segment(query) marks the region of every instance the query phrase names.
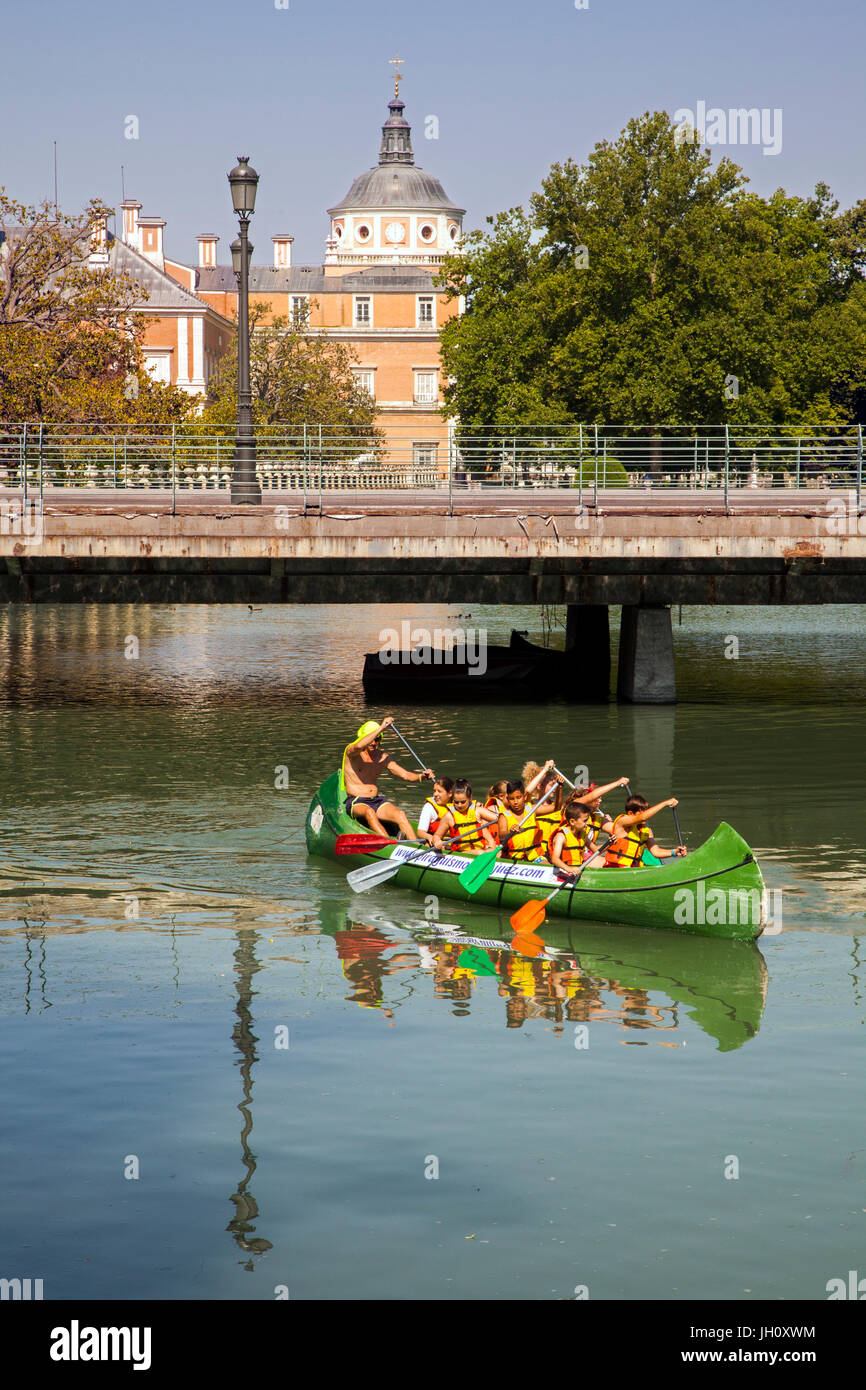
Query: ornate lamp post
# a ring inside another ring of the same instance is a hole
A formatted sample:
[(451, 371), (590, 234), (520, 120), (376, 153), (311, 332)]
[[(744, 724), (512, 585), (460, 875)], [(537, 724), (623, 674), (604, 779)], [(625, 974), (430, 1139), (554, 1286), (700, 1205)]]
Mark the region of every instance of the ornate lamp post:
[(239, 220), (240, 237), (232, 244), (232, 264), (239, 286), (238, 321), (238, 384), (237, 429), (231, 487), (232, 503), (261, 504), (261, 489), (256, 476), (256, 457), (251, 404), (249, 322), (249, 266), (253, 249), (248, 240), (249, 220), (254, 211), (259, 174), (249, 165), (247, 156), (239, 156), (237, 165), (228, 175), (234, 208)]

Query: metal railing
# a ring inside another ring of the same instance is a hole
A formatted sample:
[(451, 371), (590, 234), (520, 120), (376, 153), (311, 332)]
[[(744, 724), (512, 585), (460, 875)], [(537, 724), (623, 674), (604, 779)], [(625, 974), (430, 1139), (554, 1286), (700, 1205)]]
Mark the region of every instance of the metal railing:
[[(722, 490), (726, 504), (731, 491), (747, 489), (841, 489), (854, 490), (860, 510), (863, 475), (863, 432), (861, 426), (811, 428), (752, 426), (586, 426), (471, 429), (445, 422), (392, 425), (380, 420), (379, 429), (366, 433), (315, 425), (296, 427), (269, 426), (256, 429), (258, 475), (264, 492), (287, 491), (447, 489), (451, 503), (455, 492), (485, 489), (575, 489), (577, 505), (597, 504), (599, 493), (624, 488)], [(45, 423), (0, 424), (0, 488), (42, 492), (46, 488), (222, 490), (229, 488), (235, 444), (231, 429), (192, 423), (157, 425), (62, 425)]]

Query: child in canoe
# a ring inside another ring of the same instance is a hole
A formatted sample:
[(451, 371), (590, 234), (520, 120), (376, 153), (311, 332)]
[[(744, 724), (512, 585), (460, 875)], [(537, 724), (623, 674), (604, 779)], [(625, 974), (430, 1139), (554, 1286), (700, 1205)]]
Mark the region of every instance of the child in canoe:
[(668, 807), (675, 807), (678, 803), (677, 798), (671, 798), (650, 807), (645, 798), (639, 795), (634, 795), (626, 800), (625, 812), (614, 820), (612, 833), (614, 838), (608, 848), (605, 858), (605, 867), (633, 868), (642, 866), (642, 856), (646, 847), (658, 860), (677, 856), (684, 856), (687, 852), (685, 846), (678, 846), (672, 850), (659, 847), (648, 822), (658, 813)]
[(418, 832), (419, 838), (431, 845), (442, 824), (454, 786), (454, 781), (449, 776), (436, 777), (432, 794), (426, 799), (418, 821)]
[(548, 856), (553, 866), (562, 874), (570, 877), (574, 871), (593, 851), (591, 828), (591, 811), (588, 805), (571, 799), (565, 807), (561, 824), (554, 830), (550, 838)]
[(498, 819), (501, 812), (507, 810), (506, 797), (507, 783), (504, 779), (491, 785), (485, 805), (485, 809), (493, 814), (495, 818), (488, 829), (494, 841), (498, 845)]
[(463, 855), (474, 855), (495, 848), (495, 842), (488, 828), (495, 820), (494, 812), (487, 810), (472, 798), (472, 788), (466, 779), (457, 779), (453, 784), (450, 803), (446, 809), (432, 840), (433, 847), (440, 853), (445, 849), (445, 839), (460, 841), (454, 845), (455, 851)]
[[(537, 808), (535, 812), (535, 819), (542, 832), (542, 847), (544, 854), (548, 855), (550, 837), (562, 822), (564, 776), (556, 771), (554, 760), (549, 758), (540, 769), (535, 763), (527, 764), (523, 771), (527, 802)], [(536, 768), (530, 780), (526, 783), (526, 770)]]
[(500, 814), (498, 823), (499, 837), (505, 857), (517, 860), (534, 861), (544, 858), (544, 847), (543, 830), (537, 819), (537, 814), (543, 803), (536, 803), (536, 807), (527, 815), (529, 808), (523, 781), (519, 779), (506, 782), (506, 801), (508, 809)]
[(609, 793), (628, 785), (630, 778), (622, 777), (611, 783), (598, 787), (593, 781), (586, 787), (574, 789), (573, 797), (589, 808), (590, 813), (589, 838), (597, 841), (602, 834), (609, 835), (613, 828), (613, 819), (601, 806), (602, 798)]

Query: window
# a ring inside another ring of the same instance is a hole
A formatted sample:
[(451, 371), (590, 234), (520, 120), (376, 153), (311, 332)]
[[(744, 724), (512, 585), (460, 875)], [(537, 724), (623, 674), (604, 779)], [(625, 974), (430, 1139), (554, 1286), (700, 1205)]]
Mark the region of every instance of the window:
[(145, 367), (156, 382), (170, 384), (170, 355), (166, 353), (145, 353)]
[(416, 404), (427, 404), (436, 403), (438, 399), (437, 380), (437, 373), (433, 371), (415, 371), (415, 380), (414, 399)]
[(429, 468), (436, 467), (437, 462), (438, 446), (435, 442), (413, 442), (413, 467), (418, 468)]
[(371, 232), (369, 226), (362, 224), (356, 229), (356, 237), (358, 241), (365, 242), (370, 238)]
[(435, 326), (435, 303), (434, 296), (423, 295), (417, 297), (417, 327), (431, 327)]
[(358, 295), (354, 297), (354, 325), (358, 327), (368, 327), (372, 326), (372, 300), (371, 296), (366, 296)]
[(290, 298), (290, 317), (293, 326), (298, 326), (306, 323), (309, 315), (309, 296), (305, 295), (292, 295)]
[(430, 224), (424, 224), (420, 229), (420, 236), (423, 241), (428, 243), (433, 241), (436, 233), (435, 228)]
[(355, 368), (353, 374), (356, 388), (366, 391), (371, 398), (375, 398), (375, 371), (368, 369), (361, 369)]

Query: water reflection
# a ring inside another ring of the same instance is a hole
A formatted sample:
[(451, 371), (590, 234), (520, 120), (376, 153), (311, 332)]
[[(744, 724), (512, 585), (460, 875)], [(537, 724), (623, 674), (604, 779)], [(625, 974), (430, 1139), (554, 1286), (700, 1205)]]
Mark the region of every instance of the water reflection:
[(386, 997), (387, 981), (401, 971), (419, 971), (430, 980), (433, 996), (449, 1004), (455, 1017), (468, 1016), (474, 996), (493, 988), (502, 1003), (502, 1022), (507, 1029), (518, 1029), (531, 1020), (542, 1020), (554, 1035), (563, 1036), (573, 1024), (613, 1024), (625, 1034), (624, 1045), (680, 1045), (671, 1037), (682, 1028), (681, 1011), (724, 1051), (736, 1050), (758, 1033), (766, 999), (768, 973), (763, 956), (755, 943), (690, 939), (675, 934), (605, 926), (545, 923), (544, 937), (506, 939), (507, 929), (498, 937), (469, 936), (457, 928), (428, 923), (407, 925), (418, 950), (409, 954), (380, 927), (349, 921), (338, 930), (322, 928), (334, 938), (344, 977), (351, 987), (346, 1000), (381, 1011), (393, 1026), (397, 1001)]
[(237, 996), (235, 1012), (238, 1018), (231, 1036), (239, 1054), (239, 1065), (242, 1082), (242, 1099), (238, 1105), (243, 1121), (240, 1137), (244, 1175), (231, 1199), (235, 1206), (235, 1215), (227, 1226), (241, 1250), (251, 1258), (243, 1262), (245, 1270), (252, 1271), (254, 1266), (253, 1256), (261, 1255), (272, 1247), (270, 1240), (252, 1235), (256, 1228), (254, 1222), (260, 1217), (257, 1203), (249, 1187), (256, 1169), (256, 1157), (250, 1146), (253, 1123), (252, 1113), (253, 1067), (258, 1058), (255, 1045), (260, 1039), (254, 1034), (251, 1007), (253, 995), (252, 978), (262, 967), (255, 954), (257, 932), (248, 928), (239, 928), (236, 933), (237, 947), (234, 953)]

